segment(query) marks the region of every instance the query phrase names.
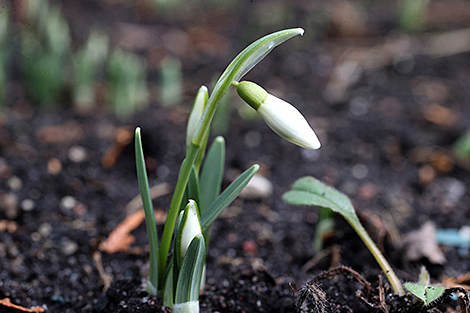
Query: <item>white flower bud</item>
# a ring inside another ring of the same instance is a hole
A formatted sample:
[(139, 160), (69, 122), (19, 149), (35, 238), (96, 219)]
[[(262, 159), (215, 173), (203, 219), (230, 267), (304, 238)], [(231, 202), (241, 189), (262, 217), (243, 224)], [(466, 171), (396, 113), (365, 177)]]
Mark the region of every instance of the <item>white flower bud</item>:
[(201, 86), (197, 93), (191, 112), (188, 119), (187, 129), (186, 144), (188, 148), (191, 143), (192, 138), (197, 127), (208, 99), (208, 90), (206, 86)]
[(181, 223), (179, 227), (179, 233), (177, 239), (177, 253), (179, 261), (179, 264), (183, 264), (181, 262), (191, 242), (195, 236), (202, 233), (201, 225), (196, 202), (193, 200), (189, 200), (188, 204), (182, 213)]
[(236, 83), (237, 91), (241, 98), (257, 111), (257, 112), (265, 121), (270, 128), (281, 137), (301, 147), (309, 149), (319, 149), (321, 145), (315, 133), (301, 113), (293, 106), (285, 101), (267, 93), (263, 88), (251, 82)]

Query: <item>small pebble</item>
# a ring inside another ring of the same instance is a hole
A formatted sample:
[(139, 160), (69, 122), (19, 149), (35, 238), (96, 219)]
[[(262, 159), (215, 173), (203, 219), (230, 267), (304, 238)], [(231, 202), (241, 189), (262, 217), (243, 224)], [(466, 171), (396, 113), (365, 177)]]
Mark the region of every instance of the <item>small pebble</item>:
[(368, 176), (368, 167), (363, 164), (356, 164), (352, 169), (352, 170), (351, 174), (357, 179), (362, 179)]
[(31, 232), (31, 239), (36, 242), (40, 241), (41, 239), (41, 234), (37, 232), (33, 232), (32, 234)]
[(43, 223), (39, 226), (38, 230), (39, 234), (43, 237), (45, 238), (49, 236), (52, 232), (52, 226), (48, 223)]
[(256, 173), (247, 185), (240, 194), (240, 197), (247, 199), (263, 199), (269, 197), (273, 191), (273, 187), (271, 182), (265, 177)]
[(48, 173), (54, 175), (55, 175), (59, 174), (62, 170), (62, 163), (56, 158), (52, 158), (48, 160), (47, 169)]
[(261, 136), (260, 132), (252, 130), (248, 132), (247, 132), (244, 138), (245, 145), (250, 148), (258, 147), (261, 142)]
[(87, 152), (85, 148), (81, 146), (74, 146), (70, 148), (68, 152), (68, 156), (70, 160), (76, 163), (80, 163), (84, 161), (85, 160), (87, 156)]
[(3, 179), (7, 179), (11, 174), (11, 167), (9, 166), (8, 165), (5, 159), (1, 158), (0, 159), (0, 178)]
[(370, 182), (366, 182), (359, 187), (359, 192), (358, 190), (359, 197), (365, 200), (368, 200), (373, 198), (377, 195), (378, 191), (378, 189), (376, 185)]
[(257, 254), (258, 250), (258, 247), (256, 243), (252, 240), (248, 240), (243, 243), (243, 251), (247, 253), (248, 254), (253, 255), (253, 256)]
[(66, 212), (71, 210), (76, 206), (77, 202), (75, 198), (71, 196), (66, 196), (62, 198), (60, 202), (60, 207), (62, 210), (62, 211)]
[(65, 241), (62, 245), (61, 250), (66, 256), (71, 255), (77, 251), (78, 249), (78, 244), (74, 241), (68, 240), (69, 241)]
[(21, 206), (22, 210), (27, 212), (32, 211), (35, 207), (35, 202), (33, 200), (29, 199), (26, 199), (21, 202)]
[(21, 179), (19, 177), (15, 176), (11, 176), (8, 180), (7, 182), (7, 186), (13, 191), (17, 191), (21, 189), (23, 185), (23, 183)]
[(0, 197), (0, 206), (2, 207), (2, 211), (4, 211), (8, 219), (12, 220), (16, 218), (17, 217), (19, 213), (18, 200), (16, 195), (12, 193), (8, 193), (1, 196)]
[(321, 150), (302, 149), (300, 150), (302, 158), (306, 161), (309, 162), (317, 161), (320, 158), (321, 154)]

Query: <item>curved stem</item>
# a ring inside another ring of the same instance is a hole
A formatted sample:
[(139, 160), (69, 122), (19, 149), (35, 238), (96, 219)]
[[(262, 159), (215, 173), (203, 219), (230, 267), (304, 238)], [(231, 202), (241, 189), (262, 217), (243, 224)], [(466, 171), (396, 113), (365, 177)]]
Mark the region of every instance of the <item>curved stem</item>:
[(386, 276), (394, 292), (401, 296), (405, 295), (405, 292), (399, 279), (395, 273), (386, 259), (366, 231), (363, 226), (359, 223), (351, 223), (351, 221), (348, 221), (357, 233), (361, 238), (376, 260)]

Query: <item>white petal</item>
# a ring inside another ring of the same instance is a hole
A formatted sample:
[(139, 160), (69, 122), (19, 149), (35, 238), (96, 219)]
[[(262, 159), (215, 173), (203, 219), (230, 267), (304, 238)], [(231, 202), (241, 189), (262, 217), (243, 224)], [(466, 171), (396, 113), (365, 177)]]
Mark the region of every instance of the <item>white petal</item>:
[(258, 108), (257, 112), (265, 121), (269, 127), (281, 137), (295, 144), (308, 149), (318, 149), (321, 145), (315, 133), (301, 113), (294, 107), (288, 103), (276, 97), (269, 94), (264, 103)]
[(185, 253), (191, 242), (195, 236), (202, 233), (199, 218), (197, 212), (196, 205), (194, 200), (189, 200), (189, 204), (186, 209), (188, 210), (187, 214), (188, 214), (185, 224), (183, 226), (181, 241), (181, 256), (184, 257)]

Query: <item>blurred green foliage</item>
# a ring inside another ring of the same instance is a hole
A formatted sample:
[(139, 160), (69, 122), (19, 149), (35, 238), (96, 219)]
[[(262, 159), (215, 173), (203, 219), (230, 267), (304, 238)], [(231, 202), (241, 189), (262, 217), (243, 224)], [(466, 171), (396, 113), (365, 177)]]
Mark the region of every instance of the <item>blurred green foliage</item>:
[(419, 31), (423, 29), (425, 25), (426, 19), (427, 8), (430, 1), (428, 0), (403, 0), (398, 3), (399, 9), (399, 21), (398, 21), (400, 28), (404, 31)]
[(465, 162), (469, 162), (470, 160), (470, 130), (467, 131), (467, 132), (457, 139), (453, 145), (453, 151), (455, 156), (460, 160)]
[(108, 54), (109, 46), (109, 38), (107, 34), (99, 30), (92, 30), (84, 47), (76, 53), (73, 57), (74, 72), (73, 91), (74, 103), (80, 111), (88, 111), (93, 108), (95, 101), (95, 84), (100, 72), (103, 72), (104, 62)]
[(9, 42), (9, 32), (10, 28), (9, 17), (9, 8), (7, 4), (4, 4), (0, 11), (0, 107), (2, 107), (5, 102), (6, 96), (7, 69), (8, 62)]
[(23, 24), (21, 32), (21, 59), (22, 71), (28, 92), (32, 98), (42, 106), (55, 106), (64, 89), (64, 70), (70, 49), (71, 41), (70, 33), (68, 25), (61, 13), (60, 9), (56, 4), (49, 8), (49, 3), (44, 0), (39, 0), (35, 1), (28, 1), (27, 17), (28, 21)]
[[(60, 104), (72, 102), (79, 111), (91, 111), (97, 103), (96, 90), (97, 82), (104, 79), (106, 88), (106, 100), (119, 118), (127, 117), (146, 105), (149, 101), (146, 78), (146, 62), (140, 57), (132, 53), (117, 49), (109, 56), (109, 36), (103, 31), (96, 29), (92, 29), (84, 46), (73, 52), (71, 33), (67, 22), (62, 14), (60, 6), (47, 0), (25, 1), (24, 15), (18, 28), (20, 73), (29, 99), (35, 104), (42, 108), (55, 108)], [(6, 85), (7, 59), (9, 47), (7, 43), (9, 31), (9, 16), (8, 9), (0, 10), (0, 102), (4, 102), (6, 95)], [(72, 99), (66, 99), (67, 94), (72, 94)]]
[(131, 115), (146, 105), (148, 101), (148, 94), (146, 82), (146, 62), (141, 58), (134, 54), (116, 48), (108, 60), (107, 69), (107, 97), (113, 108), (117, 116), (121, 118)]
[(173, 107), (181, 103), (183, 90), (183, 82), (182, 67), (181, 62), (178, 58), (171, 56), (167, 56), (161, 61), (160, 82), (160, 96), (163, 106), (168, 107)]

